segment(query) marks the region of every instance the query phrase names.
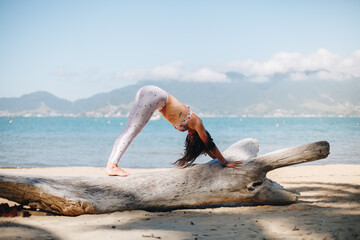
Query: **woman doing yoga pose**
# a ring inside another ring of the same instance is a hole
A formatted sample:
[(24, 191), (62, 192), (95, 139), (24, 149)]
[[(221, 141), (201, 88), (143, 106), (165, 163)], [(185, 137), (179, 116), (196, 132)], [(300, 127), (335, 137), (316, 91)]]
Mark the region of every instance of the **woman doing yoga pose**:
[(118, 162), (132, 141), (148, 122), (157, 109), (174, 127), (180, 131), (189, 131), (185, 143), (185, 151), (184, 156), (175, 162), (176, 165), (183, 167), (189, 166), (201, 154), (207, 154), (214, 159), (218, 159), (224, 166), (231, 167), (236, 169), (241, 166), (242, 162), (238, 161), (233, 162), (225, 160), (221, 153), (214, 143), (210, 135), (205, 129), (200, 118), (191, 111), (190, 108), (165, 91), (155, 86), (145, 86), (138, 91), (135, 98), (135, 101), (124, 129), (115, 141), (111, 154), (108, 161), (106, 171), (109, 176), (128, 176), (129, 173), (118, 167)]

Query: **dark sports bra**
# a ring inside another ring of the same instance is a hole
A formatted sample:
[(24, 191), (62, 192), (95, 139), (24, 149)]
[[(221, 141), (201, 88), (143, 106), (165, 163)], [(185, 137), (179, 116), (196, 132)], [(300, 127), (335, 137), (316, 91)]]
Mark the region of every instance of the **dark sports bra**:
[(189, 109), (187, 117), (183, 120), (181, 124), (177, 125), (173, 125), (176, 129), (182, 132), (188, 130), (188, 126), (187, 124), (190, 119), (192, 112), (189, 106), (188, 105), (188, 109)]

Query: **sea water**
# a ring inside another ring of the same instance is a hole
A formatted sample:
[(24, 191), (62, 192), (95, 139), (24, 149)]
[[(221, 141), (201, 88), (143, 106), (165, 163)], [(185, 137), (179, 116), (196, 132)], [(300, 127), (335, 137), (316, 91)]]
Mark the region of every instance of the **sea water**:
[[(125, 126), (127, 118), (68, 118), (62, 117), (40, 118), (26, 118), (22, 117), (10, 118), (2, 117), (0, 121), (0, 167), (46, 167), (85, 166), (104, 167), (111, 152), (114, 141)], [(222, 151), (238, 140), (246, 138), (254, 138), (259, 140), (260, 150), (259, 155), (283, 148), (325, 140), (329, 142), (331, 147), (329, 158), (322, 160), (316, 161), (309, 164), (360, 164), (360, 118), (241, 118), (219, 117), (217, 118), (202, 118), (205, 127), (211, 134), (218, 148)], [(132, 143), (118, 165), (127, 168), (142, 168), (171, 167), (171, 164), (181, 157), (183, 151), (186, 132), (178, 132), (167, 120), (162, 119), (154, 121), (150, 121)], [(196, 162), (201, 163), (211, 160), (206, 156), (202, 156)]]

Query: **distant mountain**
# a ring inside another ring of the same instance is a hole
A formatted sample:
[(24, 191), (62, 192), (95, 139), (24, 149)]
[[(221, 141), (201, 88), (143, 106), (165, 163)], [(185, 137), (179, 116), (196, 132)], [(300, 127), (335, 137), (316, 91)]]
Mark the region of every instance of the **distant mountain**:
[(45, 115), (49, 112), (58, 113), (70, 113), (72, 106), (72, 102), (64, 99), (61, 99), (49, 93), (43, 91), (39, 91), (30, 94), (26, 94), (18, 98), (0, 98), (0, 115), (4, 115), (4, 113), (19, 115), (27, 114), (32, 111), (42, 113), (42, 111)]
[(174, 81), (144, 81), (105, 93), (100, 93), (88, 98), (71, 102), (57, 97), (49, 93), (43, 92), (37, 92), (25, 95), (19, 98), (0, 98), (0, 116), (106, 116), (126, 116), (131, 108), (137, 89), (145, 85), (156, 85), (164, 89), (186, 104), (191, 105), (192, 109), (200, 115), (211, 116), (306, 116), (360, 116), (360, 80), (352, 80), (340, 82), (332, 81), (290, 81), (286, 79), (286, 75), (276, 75), (270, 81), (263, 83), (256, 83), (248, 81), (243, 75), (236, 73), (226, 73), (232, 81), (227, 83), (192, 82)]

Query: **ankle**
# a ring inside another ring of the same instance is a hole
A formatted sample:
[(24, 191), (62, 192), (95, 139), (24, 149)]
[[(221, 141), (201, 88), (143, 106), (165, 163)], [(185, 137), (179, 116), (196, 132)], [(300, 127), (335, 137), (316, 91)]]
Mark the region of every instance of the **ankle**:
[(113, 163), (109, 161), (107, 165), (107, 168), (114, 169), (112, 168), (117, 168), (118, 167), (117, 164)]

